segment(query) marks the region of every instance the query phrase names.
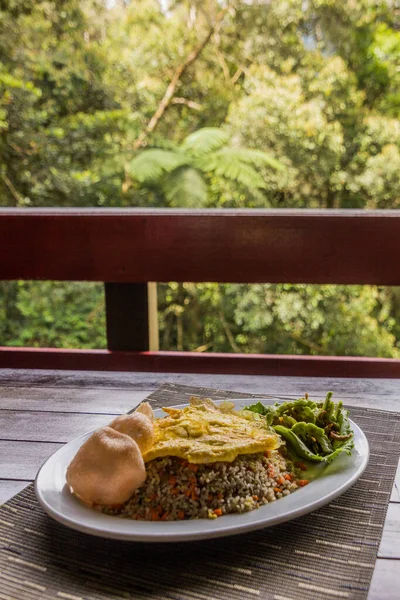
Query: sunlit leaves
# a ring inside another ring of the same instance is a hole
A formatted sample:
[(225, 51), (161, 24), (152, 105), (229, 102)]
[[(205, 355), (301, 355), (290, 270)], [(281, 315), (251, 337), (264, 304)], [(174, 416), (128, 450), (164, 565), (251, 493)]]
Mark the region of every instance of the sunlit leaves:
[(214, 173), (218, 177), (226, 178), (235, 182), (246, 188), (265, 188), (265, 183), (263, 177), (257, 172), (255, 168), (249, 165), (247, 161), (242, 160), (239, 149), (229, 148), (225, 148), (209, 156), (201, 158), (195, 163), (205, 171), (209, 171)]
[(128, 165), (129, 174), (140, 182), (154, 182), (166, 173), (170, 173), (176, 169), (188, 163), (188, 159), (184, 154), (170, 150), (160, 149), (155, 148), (140, 152)]
[(207, 127), (198, 130), (188, 135), (182, 143), (181, 146), (181, 150), (193, 156), (200, 156), (204, 154), (207, 154), (220, 148), (228, 142), (229, 138), (229, 134), (225, 131), (223, 129)]
[(177, 169), (166, 178), (163, 183), (163, 187), (166, 199), (171, 207), (199, 208), (205, 206), (207, 201), (207, 184), (199, 171), (191, 167)]
[[(320, 286), (283, 284), (275, 285), (264, 284), (246, 285), (194, 284), (173, 284), (159, 287), (161, 340), (162, 349), (178, 348), (174, 325), (179, 317), (183, 331), (183, 344), (180, 349), (204, 351), (244, 351), (258, 353), (278, 353), (362, 356), (375, 356), (398, 357), (399, 353), (393, 332), (396, 322), (389, 316), (393, 308), (393, 297), (387, 290), (373, 286), (346, 286), (328, 285)], [(183, 307), (179, 314), (169, 310), (170, 305)], [(225, 327), (221, 320), (221, 310), (225, 316)]]
[(212, 178), (221, 181), (228, 180), (234, 182), (244, 190), (257, 191), (266, 187), (263, 175), (257, 170), (261, 167), (284, 170), (283, 164), (263, 151), (229, 146), (229, 135), (225, 130), (216, 128), (203, 128), (187, 136), (176, 149), (155, 148), (142, 150), (128, 165), (129, 175), (142, 185), (160, 186), (169, 206), (205, 207), (208, 196), (208, 189), (211, 185)]

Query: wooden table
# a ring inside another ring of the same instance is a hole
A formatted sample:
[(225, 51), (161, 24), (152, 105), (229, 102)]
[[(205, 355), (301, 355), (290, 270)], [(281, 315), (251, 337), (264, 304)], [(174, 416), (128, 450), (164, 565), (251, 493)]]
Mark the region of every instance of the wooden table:
[[(0, 503), (4, 502), (22, 489), (35, 478), (38, 469), (45, 459), (65, 443), (79, 435), (108, 423), (113, 416), (125, 412), (136, 405), (161, 384), (167, 382), (208, 387), (260, 394), (274, 394), (288, 396), (299, 396), (307, 392), (314, 398), (322, 398), (328, 390), (332, 390), (337, 398), (343, 399), (349, 405), (370, 407), (390, 411), (400, 411), (400, 379), (344, 379), (219, 375), (143, 373), (115, 373), (68, 371), (0, 370)], [(394, 487), (368, 599), (373, 600), (398, 600), (400, 592), (400, 473), (399, 467)]]

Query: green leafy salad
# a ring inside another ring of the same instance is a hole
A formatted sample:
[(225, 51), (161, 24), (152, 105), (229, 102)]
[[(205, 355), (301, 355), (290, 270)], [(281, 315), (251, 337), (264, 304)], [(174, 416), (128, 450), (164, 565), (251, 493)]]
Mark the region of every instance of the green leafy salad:
[(273, 405), (265, 405), (260, 402), (250, 406), (245, 409), (265, 416), (269, 425), (287, 442), (289, 450), (292, 449), (298, 456), (311, 461), (329, 463), (343, 451), (350, 455), (354, 444), (354, 435), (348, 417), (349, 411), (344, 408), (341, 401), (335, 404), (332, 399), (332, 392), (328, 392), (324, 402), (317, 403), (309, 399), (306, 393), (304, 398)]

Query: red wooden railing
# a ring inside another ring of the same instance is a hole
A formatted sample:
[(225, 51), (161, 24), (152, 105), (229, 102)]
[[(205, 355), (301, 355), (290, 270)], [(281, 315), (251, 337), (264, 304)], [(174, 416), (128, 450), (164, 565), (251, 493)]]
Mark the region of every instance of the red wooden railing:
[(394, 211), (229, 210), (53, 209), (0, 209), (0, 280), (33, 279), (95, 281), (105, 281), (108, 350), (71, 350), (0, 347), (0, 367), (164, 371), (216, 372), (221, 373), (392, 377), (400, 377), (400, 360), (362, 358), (159, 352), (149, 352), (147, 282), (180, 282), (285, 283), (318, 283), (400, 285), (400, 212)]

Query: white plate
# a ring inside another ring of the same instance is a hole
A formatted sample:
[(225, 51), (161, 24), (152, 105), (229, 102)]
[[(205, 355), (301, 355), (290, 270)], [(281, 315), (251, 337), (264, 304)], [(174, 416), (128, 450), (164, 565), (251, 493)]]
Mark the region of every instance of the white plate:
[[(285, 497), (247, 513), (227, 515), (214, 520), (207, 519), (167, 522), (148, 522), (123, 519), (103, 514), (82, 505), (70, 492), (66, 484), (65, 473), (68, 465), (81, 445), (92, 433), (88, 433), (75, 439), (58, 450), (44, 464), (39, 471), (35, 483), (36, 496), (43, 509), (55, 520), (75, 530), (101, 537), (132, 541), (161, 542), (172, 542), (214, 538), (247, 532), (278, 524), (299, 517), (319, 508), (342, 494), (355, 483), (365, 470), (369, 457), (369, 449), (368, 442), (363, 432), (355, 423), (351, 422), (355, 435), (355, 446), (351, 456), (342, 453), (329, 465), (320, 465), (320, 475), (306, 486)], [(237, 409), (245, 406), (250, 400), (234, 400)], [(156, 417), (165, 416), (161, 410), (156, 410)]]

